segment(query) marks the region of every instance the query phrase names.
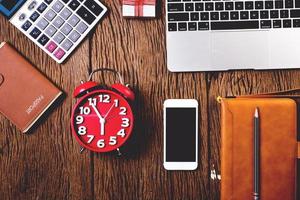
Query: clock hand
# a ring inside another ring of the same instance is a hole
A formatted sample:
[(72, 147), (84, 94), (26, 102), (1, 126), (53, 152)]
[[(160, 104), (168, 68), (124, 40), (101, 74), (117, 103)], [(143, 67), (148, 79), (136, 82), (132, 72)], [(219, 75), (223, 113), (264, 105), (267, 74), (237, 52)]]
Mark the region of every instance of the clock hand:
[(105, 119), (103, 118), (102, 117), (100, 113), (97, 109), (95, 105), (92, 104), (92, 107), (99, 118), (101, 121), (101, 119)]
[(112, 104), (112, 105), (104, 117), (105, 120), (106, 118), (111, 111), (112, 109), (115, 105), (116, 104)]
[(105, 135), (105, 122), (106, 122), (104, 118), (101, 118), (100, 121), (101, 130), (100, 135)]
[(100, 134), (100, 135), (104, 135), (105, 133), (105, 119), (103, 118), (102, 117), (100, 113), (96, 107), (96, 106), (92, 104), (92, 107), (99, 118), (100, 126), (101, 126), (100, 129), (101, 127)]
[(107, 121), (114, 118), (118, 116), (117, 114), (114, 115), (107, 118), (106, 117), (106, 121)]

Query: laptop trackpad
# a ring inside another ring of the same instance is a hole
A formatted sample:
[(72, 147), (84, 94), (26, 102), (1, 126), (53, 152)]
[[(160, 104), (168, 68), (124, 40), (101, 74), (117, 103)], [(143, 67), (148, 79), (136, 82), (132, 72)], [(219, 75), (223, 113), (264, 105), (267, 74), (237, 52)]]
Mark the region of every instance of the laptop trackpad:
[(215, 66), (225, 67), (229, 69), (248, 68), (250, 69), (266, 67), (269, 66), (269, 31), (226, 31), (222, 32), (215, 32), (211, 33), (211, 45), (212, 59), (211, 63)]

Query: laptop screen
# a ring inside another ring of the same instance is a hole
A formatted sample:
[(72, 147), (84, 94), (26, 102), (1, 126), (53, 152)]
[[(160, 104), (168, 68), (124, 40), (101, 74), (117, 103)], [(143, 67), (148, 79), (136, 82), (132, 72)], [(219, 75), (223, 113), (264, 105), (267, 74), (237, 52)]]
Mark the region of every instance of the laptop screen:
[(26, 0), (0, 0), (0, 11), (5, 17), (10, 18)]

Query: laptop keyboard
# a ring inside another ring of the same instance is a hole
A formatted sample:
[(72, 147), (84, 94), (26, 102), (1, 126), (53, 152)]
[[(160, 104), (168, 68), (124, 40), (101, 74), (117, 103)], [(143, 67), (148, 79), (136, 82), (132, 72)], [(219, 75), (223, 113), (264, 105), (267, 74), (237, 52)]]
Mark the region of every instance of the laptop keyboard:
[(219, 0), (167, 0), (167, 10), (168, 30), (169, 32), (178, 31), (205, 31), (210, 30), (255, 29), (290, 28), (296, 28), (300, 27), (300, 0), (290, 0), (258, 1), (260, 0), (252, 1), (233, 1), (227, 0), (223, 1)]
[(36, 43), (40, 46), (50, 55), (59, 62), (65, 59), (68, 54), (73, 50), (84, 37), (92, 27), (95, 21), (99, 20), (99, 17), (105, 12), (105, 8), (100, 3), (96, 3), (97, 0), (45, 0), (41, 1), (33, 1), (27, 8), (32, 10), (30, 16), (27, 17), (23, 14), (19, 16), (19, 20), (23, 21), (20, 28)]

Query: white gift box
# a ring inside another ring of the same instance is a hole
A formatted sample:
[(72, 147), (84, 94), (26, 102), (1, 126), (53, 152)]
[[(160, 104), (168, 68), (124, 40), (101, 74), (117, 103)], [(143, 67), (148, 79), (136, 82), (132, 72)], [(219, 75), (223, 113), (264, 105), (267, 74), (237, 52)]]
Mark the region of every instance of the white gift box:
[(129, 5), (125, 5), (123, 4), (122, 12), (124, 17), (155, 17), (156, 15), (156, 5), (145, 5), (139, 6)]

